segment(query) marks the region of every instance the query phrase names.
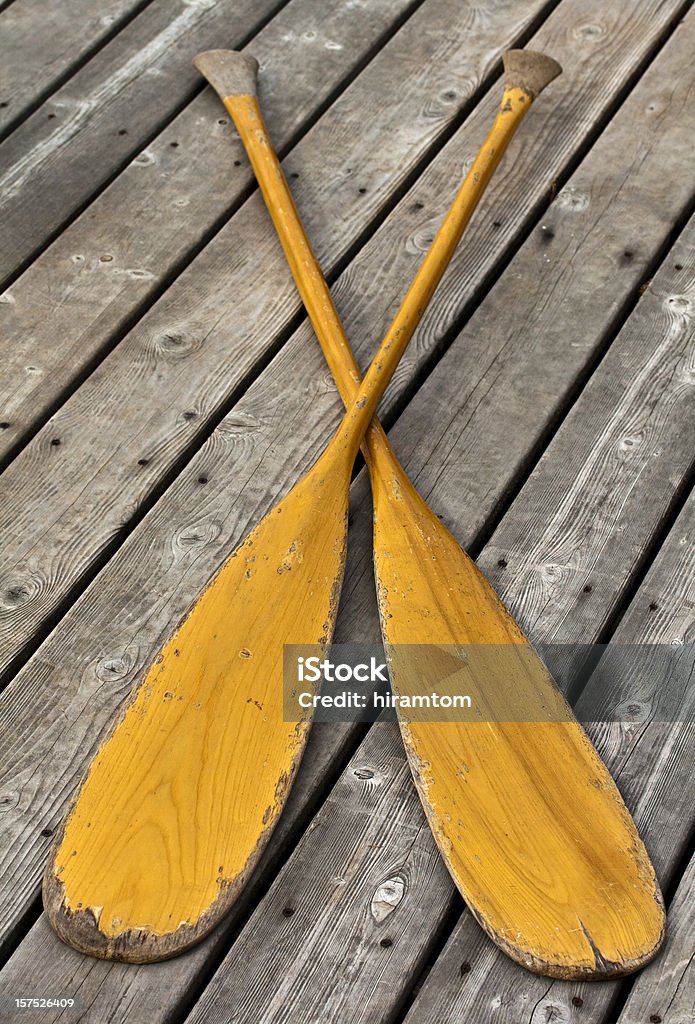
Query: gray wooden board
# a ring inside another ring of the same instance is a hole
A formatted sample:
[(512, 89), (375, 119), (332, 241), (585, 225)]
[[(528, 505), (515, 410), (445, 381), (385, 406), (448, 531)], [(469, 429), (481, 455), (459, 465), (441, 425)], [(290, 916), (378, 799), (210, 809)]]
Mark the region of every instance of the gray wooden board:
[(91, 0), (63, 0), (58, 4), (47, 4), (42, 0), (17, 0), (0, 15), (0, 33), (3, 43), (3, 60), (0, 66), (0, 134), (4, 132), (31, 109), (43, 95), (119, 28), (120, 24), (150, 0), (102, 0), (96, 7)]
[[(0, 386), (0, 460), (8, 456), (60, 400), (71, 384), (127, 326), (249, 188), (253, 177), (240, 142), (216, 95), (206, 88), (166, 127), (0, 297), (0, 356), (4, 369)], [(287, 145), (380, 42), (385, 32), (413, 6), (413, 0), (362, 0), (357, 18), (352, 3), (337, 3), (319, 11), (314, 0), (292, 0), (251, 40), (250, 49), (262, 65), (260, 92), (266, 117), (278, 149)], [(472, 35), (473, 48), (494, 57), (492, 40), (502, 24), (501, 16), (483, 19), (473, 9), (460, 26)], [(514, 23), (518, 28), (539, 5), (526, 3)]]
[[(163, 297), (38, 434), (8, 469), (0, 507), (4, 529), (2, 634), (5, 666), (35, 635), (121, 533), (148, 495), (199, 441), (207, 426), (268, 357), (299, 308), (295, 290), (258, 195), (240, 210)], [(392, 192), (451, 115), (438, 99), (450, 87), (470, 91), (470, 76), (479, 65), (479, 55), (470, 68), (452, 43), (451, 6), (443, 3), (439, 22), (414, 16), (297, 147), (287, 165), (321, 169), (301, 176), (296, 193), (325, 266), (332, 267)], [(549, 93), (530, 113), (522, 134), (512, 145), (508, 163), (527, 185), (522, 194), (503, 177), (496, 185), (448, 274), (427, 319), (396, 374), (387, 399), (391, 404), (436, 349), (441, 336), (540, 206), (548, 186), (585, 140), (587, 128), (608, 106), (611, 93), (649, 49), (666, 14), (666, 6), (645, 0), (626, 10), (578, 2), (564, 4), (548, 20), (534, 42), (575, 64), (552, 104)], [(371, 351), (422, 256), (424, 242), (441, 215), (442, 200), (460, 173), (461, 155), (475, 150), (497, 103), (497, 95), (489, 95), (431, 165), (345, 273), (335, 293), (360, 357)], [(301, 387), (300, 402), (316, 401), (318, 391), (335, 394), (308, 332), (277, 366), (272, 400), (291, 397)], [(358, 123), (384, 118), (383, 95), (387, 92), (400, 100), (399, 129), (387, 150), (374, 147), (372, 134), (354, 139)], [(683, 175), (677, 174), (668, 193), (672, 220), (684, 200)], [(348, 214), (341, 220), (331, 206), (337, 195), (346, 196)], [(257, 420), (268, 423), (268, 387)], [(348, 167), (359, 166), (362, 195)], [(495, 229), (490, 210), (502, 219), (503, 228)], [(313, 438), (308, 455), (316, 454), (319, 437)], [(316, 409), (314, 421), (331, 425)], [(577, 24), (577, 6), (588, 21)], [(419, 53), (415, 67), (404, 56)], [(234, 280), (234, 302), (230, 301), (229, 280)], [(417, 103), (404, 99), (412, 89)], [(286, 430), (281, 417), (277, 437)]]
[(191, 56), (203, 49), (241, 44), (280, 5), (282, 0), (154, 0), (30, 116), (0, 146), (0, 188), (4, 197), (3, 230), (0, 240), (0, 277), (14, 273), (147, 142), (152, 135), (192, 97), (201, 79), (191, 64)]
[(669, 928), (665, 947), (661, 955), (638, 976), (619, 1018), (619, 1024), (641, 1024), (645, 1022), (658, 1020), (662, 1024), (691, 1024), (695, 1017), (695, 857), (686, 869), (669, 912)]
[[(90, 566), (115, 540), (149, 494), (199, 440), (209, 423), (270, 354), (300, 309), (299, 298), (259, 194), (246, 203), (158, 302), (6, 469), (0, 507), (3, 537), (0, 673), (56, 609)], [(448, 88), (457, 95), (470, 96), (496, 63), (501, 36), (514, 39), (538, 10), (537, 1), (500, 5), (494, 18), (481, 20), (479, 46), (464, 58), (460, 49), (469, 34), (467, 21), (452, 23), (449, 0), (433, 0), (406, 24), (305, 138), (291, 157), (310, 169), (297, 183), (297, 193), (325, 268), (334, 266), (383, 208), (389, 197), (451, 122), (458, 104), (439, 99)], [(497, 95), (460, 135), (459, 146), (476, 147), (497, 102)], [(278, 380), (275, 399), (290, 387), (307, 386), (301, 353)], [(442, 176), (455, 181), (460, 172), (460, 154), (449, 150)], [(399, 125), (386, 152), (373, 144), (393, 120)], [(393, 233), (413, 230), (413, 213), (403, 206)], [(326, 388), (326, 372), (311, 340), (307, 346), (320, 370), (311, 380)], [(384, 250), (373, 249), (374, 257), (384, 266), (393, 242), (386, 238)], [(384, 316), (379, 294), (360, 286)], [(363, 333), (363, 347), (373, 348), (373, 329)], [(392, 292), (402, 288), (402, 279), (390, 281)], [(381, 100), (385, 93), (394, 98), (386, 108)], [(371, 121), (374, 134), (359, 129)], [(409, 261), (417, 263), (421, 254), (416, 249)]]
[[(561, 982), (534, 976), (511, 963), (487, 940), (469, 913), (464, 913), (426, 980), (406, 1018), (407, 1024), (438, 1024), (443, 1020), (494, 1020), (496, 1024), (545, 1024), (549, 1021), (598, 1024), (613, 1018), (607, 1016), (621, 986), (631, 982), (616, 981), (598, 984)], [(617, 779), (649, 849), (662, 882), (668, 884), (679, 859), (679, 843), (687, 832), (693, 808), (687, 793), (695, 746), (692, 724), (647, 721), (643, 722), (592, 726), (591, 733), (600, 753)], [(695, 565), (695, 496), (691, 495), (626, 613), (614, 638), (618, 643), (694, 644), (695, 624), (692, 582)], [(583, 701), (589, 703), (595, 690), (614, 685), (618, 691), (627, 683), (618, 676), (606, 679), (599, 670), (585, 691)], [(664, 960), (669, 961), (668, 947), (648, 970), (658, 977)], [(650, 682), (656, 688), (663, 681), (655, 676)], [(635, 1019), (647, 1024), (650, 1014)], [(678, 822), (679, 807), (684, 822)]]
[[(695, 422), (692, 404), (692, 341), (695, 318), (695, 219), (623, 330), (498, 529), (526, 522), (527, 491), (542, 510), (548, 526), (536, 522), (520, 553), (535, 567), (556, 552), (558, 520), (573, 523), (579, 501), (589, 509), (600, 508), (609, 531), (623, 537), (616, 554), (598, 531), (584, 530), (584, 548), (600, 578), (612, 583), (596, 589), (593, 625), (582, 616), (578, 630), (568, 622), (572, 593), (544, 603), (525, 602), (526, 575), (516, 572), (505, 588), (506, 601), (516, 608), (520, 623), (535, 640), (580, 638), (589, 643), (595, 640), (603, 621), (617, 604), (647, 540), (663, 516), (678, 476), (672, 458), (680, 429), (691, 437)], [(392, 942), (386, 962), (368, 916), (368, 899), (384, 878), (367, 860), (359, 862), (359, 885), (336, 892), (318, 867), (309, 841), (303, 837), (266, 897), (260, 903), (188, 1020), (264, 1024), (284, 1021), (290, 999), (292, 1018), (307, 1024), (324, 1020), (326, 1003), (337, 1021), (390, 1021), (418, 963), (424, 959), (454, 891), (442, 892), (441, 876), (433, 872), (413, 877), (398, 909), (388, 920), (387, 936)], [(659, 869), (666, 880), (690, 833), (690, 802), (686, 781), (692, 777), (695, 731), (679, 723), (657, 723), (651, 735), (642, 722), (636, 729), (619, 725), (592, 729), (592, 736), (636, 813), (649, 848), (660, 846)], [(329, 799), (314, 821), (323, 829), (323, 860), (330, 874), (341, 875), (340, 860), (332, 861), (334, 836), (338, 859), (344, 854), (339, 841), (351, 808), (342, 808), (342, 817), (334, 828)], [(424, 816), (405, 772), (402, 793), (391, 798), (405, 821), (424, 829)], [(640, 422), (644, 441), (632, 458), (596, 460), (595, 451), (610, 450)], [(374, 756), (378, 727), (370, 733), (343, 774), (343, 781)], [(504, 972), (535, 985), (538, 980), (500, 954), (493, 985)], [(360, 836), (359, 804), (356, 800), (351, 830), (354, 846), (372, 841), (369, 828)], [(285, 922), (276, 912), (291, 895), (300, 914)], [(557, 474), (559, 466), (568, 469), (561, 485), (541, 491), (540, 483)], [(622, 401), (600, 409), (606, 387), (625, 393)], [(596, 502), (607, 485), (621, 498), (613, 505)], [(655, 449), (667, 455), (655, 475), (651, 472)], [(439, 1002), (431, 1020), (441, 1020), (448, 1002)], [(614, 683), (604, 673), (595, 683), (602, 689)], [(638, 513), (648, 499), (652, 510), (647, 516)], [(685, 628), (695, 633), (692, 611)], [(691, 545), (686, 554), (691, 567), (695, 551)], [(686, 265), (686, 270), (674, 272), (672, 262)], [(494, 535), (485, 552), (496, 551)]]
[[(144, 620), (152, 611), (135, 605), (139, 587), (150, 577), (159, 583), (160, 604), (166, 600), (164, 569), (167, 565), (167, 551), (159, 552), (156, 538), (166, 521), (171, 541), (171, 557), (182, 559), (188, 554), (192, 580), (181, 581), (195, 588), (201, 570), (199, 554), (214, 558), (217, 544), (233, 497), (225, 488), (224, 449), (237, 443), (237, 466), (251, 455), (255, 437), (262, 429), (258, 417), (269, 412), (262, 400), (262, 379), (225, 423), (167, 496), (101, 576), (105, 590), (99, 596), (93, 586), (66, 620), (66, 631), (54, 636), (11, 687), (5, 708), (12, 708), (12, 697), (22, 701), (22, 711), (13, 717), (14, 731), (31, 737), (13, 763), (17, 776), (36, 783), (32, 793), (17, 793), (21, 813), (19, 845), (14, 847), (16, 861), (24, 866), (14, 875), (16, 887), (26, 886), (33, 858), (41, 862), (41, 849), (35, 838), (44, 823), (55, 823), (73, 780), (94, 748), (100, 727), (96, 695), (112, 708), (127, 691), (135, 659), (146, 656), (156, 622)], [(14, 979), (26, 977), (36, 963), (42, 963), (41, 983), (49, 987), (68, 975), (93, 1007), (94, 1020), (113, 1006), (113, 1019), (127, 1020), (136, 1003), (154, 1014), (157, 1004), (166, 1015), (187, 984), (191, 986), (202, 961), (184, 958), (156, 968), (129, 968), (126, 995), (122, 999), (124, 976), (122, 967), (89, 961), (65, 950), (40, 922), (20, 948), (12, 962)], [(470, 541), (480, 502), (493, 509), (509, 480), (502, 474), (493, 485), (482, 475), (475, 487), (459, 496), (447, 513), (459, 538)], [(497, 412), (490, 411), (487, 426), (480, 436), (485, 459), (485, 443), (492, 449), (504, 438), (525, 436), (527, 449), (539, 424), (528, 419), (518, 407), (502, 401)], [(535, 279), (537, 247), (531, 238), (496, 288), (519, 287), (524, 274), (518, 263), (524, 260), (529, 281)], [(358, 590), (349, 574), (345, 591), (352, 605), (343, 611), (339, 634), (354, 638), (366, 618), (364, 604), (352, 600)], [(369, 517), (361, 506), (354, 511), (358, 532), (353, 538), (358, 567), (365, 567)], [(595, 243), (591, 232), (599, 230), (586, 202), (582, 208), (587, 222), (574, 221), (577, 238), (585, 238), (589, 252)], [(278, 424), (283, 423), (289, 435), (304, 422), (299, 405), (293, 419), (285, 416), (287, 396), (278, 410)], [(553, 631), (551, 606), (533, 627), (538, 638)], [(40, 719), (33, 706), (40, 692), (48, 705), (38, 734), (30, 723)], [(575, 325), (573, 337), (580, 336), (566, 292), (564, 310), (559, 304), (555, 313)], [(133, 600), (130, 622), (126, 615), (128, 591), (125, 579), (113, 581), (119, 567), (130, 583)], [(252, 467), (247, 490), (263, 501)], [(71, 679), (70, 664), (82, 666), (87, 657), (92, 659), (90, 666)], [(50, 763), (51, 779), (39, 778), (44, 757)], [(644, 540), (630, 533), (632, 558)], [(196, 488), (196, 480), (201, 471), (211, 476), (208, 485)], [(433, 390), (441, 374), (435, 373), (422, 390)], [(461, 360), (467, 341), (465, 331), (455, 357)], [(471, 332), (481, 320), (489, 298), (470, 326)], [(583, 326), (584, 331), (606, 326), (597, 320)], [(569, 260), (583, 253), (580, 245), (565, 255)], [(535, 338), (533, 317), (527, 319), (527, 332)], [(409, 417), (410, 408), (393, 433), (406, 433), (400, 429)], [(171, 617), (187, 606), (185, 594)], [(616, 217), (621, 210), (619, 187), (616, 191)], [(257, 404), (249, 410), (249, 397), (259, 393)], [(417, 951), (410, 946), (411, 963), (417, 963)], [(366, 499), (364, 481), (358, 481), (357, 488)], [(442, 907), (435, 906), (433, 921), (435, 925)], [(463, 359), (458, 372), (463, 377), (467, 368)], [(419, 439), (422, 445), (429, 435), (426, 430)], [(631, 180), (617, 166), (616, 174)], [(259, 442), (264, 448), (273, 442), (268, 439)], [(548, 353), (547, 366), (552, 366), (552, 352)], [(539, 419), (544, 411), (540, 406), (535, 410)], [(280, 364), (288, 357), (285, 352), (277, 360)], [(614, 593), (607, 593), (606, 599), (615, 601)], [(302, 778), (310, 764), (304, 761)], [(627, 149), (626, 160), (634, 162)], [(332, 407), (324, 405), (328, 417)], [(411, 933), (405, 943), (415, 941)], [(633, 529), (642, 529), (639, 520)]]
[[(375, 724), (240, 936), (187, 1021), (263, 1023), (391, 1021), (407, 983), (423, 964), (429, 938), (443, 923), (455, 894), (417, 799), (396, 725)], [(283, 912), (288, 906), (295, 911), (289, 918)]]

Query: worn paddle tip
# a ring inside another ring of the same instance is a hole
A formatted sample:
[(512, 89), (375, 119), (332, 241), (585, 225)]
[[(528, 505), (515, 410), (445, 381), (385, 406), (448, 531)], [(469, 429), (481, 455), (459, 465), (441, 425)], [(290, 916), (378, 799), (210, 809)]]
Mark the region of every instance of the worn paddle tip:
[(216, 91), (222, 100), (230, 96), (257, 95), (257, 75), (259, 66), (256, 59), (240, 52), (220, 49), (207, 51), (199, 54), (193, 60), (194, 65)]
[(562, 67), (555, 59), (536, 51), (517, 49), (513, 49), (505, 52), (503, 56), (504, 74), (504, 85), (507, 89), (520, 88), (533, 98), (537, 97), (547, 85), (562, 73)]
[(584, 982), (589, 981), (606, 981), (626, 976), (641, 970), (651, 962), (659, 952), (665, 939), (667, 924), (661, 895), (658, 891), (656, 896), (650, 895), (651, 904), (649, 911), (655, 919), (653, 927), (640, 944), (630, 948), (628, 952), (614, 959), (605, 956), (579, 921), (582, 931), (592, 953), (586, 960), (573, 962), (564, 955), (553, 956), (551, 949), (535, 950), (524, 947), (515, 942), (510, 942), (489, 928), (486, 922), (473, 913), (483, 928), (504, 953), (527, 970), (540, 975), (566, 981)]
[(221, 888), (218, 899), (202, 914), (194, 925), (184, 922), (169, 931), (160, 932), (147, 925), (134, 925), (114, 934), (111, 929), (104, 929), (102, 907), (83, 907), (79, 903), (75, 909), (68, 907), (64, 885), (56, 874), (53, 858), (45, 870), (42, 889), (43, 903), (50, 926), (62, 942), (83, 954), (101, 959), (133, 964), (155, 963), (177, 956), (202, 940), (219, 922), (237, 897), (246, 881), (247, 872), (232, 884)]

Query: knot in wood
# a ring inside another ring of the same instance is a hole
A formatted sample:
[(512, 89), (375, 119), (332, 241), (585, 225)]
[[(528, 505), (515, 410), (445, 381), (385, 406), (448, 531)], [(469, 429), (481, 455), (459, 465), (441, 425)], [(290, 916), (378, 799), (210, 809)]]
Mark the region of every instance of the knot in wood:
[(377, 923), (382, 921), (395, 910), (403, 898), (406, 886), (405, 880), (400, 876), (396, 875), (387, 879), (379, 885), (375, 891), (371, 904), (371, 914)]
[(214, 542), (221, 532), (221, 525), (211, 520), (190, 524), (181, 528), (172, 539), (172, 545), (174, 556), (178, 559), (192, 551), (196, 551)]
[(96, 669), (95, 675), (103, 682), (115, 682), (121, 680), (129, 675), (133, 667), (133, 658), (127, 654), (122, 655), (109, 656), (101, 660)]
[(37, 598), (45, 588), (45, 578), (33, 568), (25, 564), (15, 565), (11, 575), (8, 579), (0, 581), (0, 606), (10, 611), (24, 606)]
[(555, 200), (555, 205), (571, 212), (581, 212), (589, 206), (590, 200), (589, 195), (576, 189), (576, 188), (569, 186), (560, 191)]

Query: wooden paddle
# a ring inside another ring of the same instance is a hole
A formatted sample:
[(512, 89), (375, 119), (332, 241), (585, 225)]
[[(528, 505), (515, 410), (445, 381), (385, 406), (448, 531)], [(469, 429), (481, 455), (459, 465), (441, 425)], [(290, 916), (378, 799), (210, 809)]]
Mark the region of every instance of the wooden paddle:
[[(167, 958), (196, 942), (216, 924), (240, 891), (263, 850), (280, 813), (305, 746), (310, 721), (283, 722), (283, 645), (328, 645), (332, 634), (344, 566), (348, 494), (353, 461), (383, 392), (444, 271), (465, 226), (523, 112), (527, 96), (519, 93), (513, 109), (502, 111), (444, 221), (366, 375), (354, 394), (340, 428), (313, 468), (259, 524), (225, 562), (145, 674), (116, 727), (98, 751), (61, 827), (44, 879), (44, 905), (51, 924), (61, 938), (79, 950), (106, 958), (143, 962)], [(244, 91), (252, 78), (250, 67), (242, 62), (233, 92)]]
[[(664, 935), (663, 903), (651, 864), (617, 788), (541, 662), (487, 581), (412, 486), (375, 418), (363, 443), (373, 489), (375, 566), (382, 631), (389, 658), (392, 687), (396, 694), (447, 692), (452, 688), (473, 695), (478, 721), (410, 721), (401, 713), (400, 724), (414, 777), (435, 838), (453, 878), (477, 919), (498, 945), (521, 964), (542, 973), (565, 978), (604, 977), (637, 969), (654, 955)], [(214, 50), (196, 57), (195, 64), (220, 95), (240, 134), (327, 361), (348, 406), (359, 388), (359, 372), (326, 284), (297, 213), (256, 99), (256, 61), (241, 54)], [(467, 180), (468, 186), (500, 158), (512, 131), (534, 98), (560, 70), (554, 60), (525, 50), (505, 54), (505, 86), (499, 118)], [(455, 649), (463, 644), (468, 655), (465, 663)]]

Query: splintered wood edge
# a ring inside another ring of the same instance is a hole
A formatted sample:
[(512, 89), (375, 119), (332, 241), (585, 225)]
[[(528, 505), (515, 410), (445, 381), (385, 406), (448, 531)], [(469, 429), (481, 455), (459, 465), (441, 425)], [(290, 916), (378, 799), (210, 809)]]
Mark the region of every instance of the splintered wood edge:
[(219, 49), (202, 52), (193, 59), (194, 65), (216, 91), (222, 100), (230, 96), (257, 95), (257, 77), (259, 66), (255, 58), (237, 51)]
[[(589, 934), (585, 935), (595, 957), (595, 967), (572, 966), (548, 962), (510, 943), (497, 933), (469, 899), (469, 895), (460, 889), (466, 907), (480, 927), (503, 953), (516, 963), (534, 973), (544, 976), (569, 981), (607, 980), (636, 972), (652, 961), (662, 947), (666, 934), (666, 912), (662, 894), (655, 876), (654, 900), (661, 913), (662, 925), (660, 933), (652, 948), (641, 957), (616, 962), (607, 960), (594, 945)], [(411, 736), (408, 722), (397, 709), (400, 729), (412, 775), (431, 830), (443, 859), (455, 884), (459, 888), (455, 873), (452, 871), (444, 844), (440, 844), (438, 839), (437, 820), (429, 804), (421, 770), (422, 763)]]
[(128, 929), (115, 936), (107, 936), (101, 931), (94, 908), (72, 910), (65, 905), (64, 884), (55, 873), (57, 855), (63, 840), (65, 828), (77, 802), (82, 785), (77, 790), (54, 841), (43, 878), (42, 889), (44, 908), (51, 927), (64, 943), (80, 952), (97, 958), (135, 964), (159, 962), (177, 956), (198, 943), (217, 926), (239, 897), (262, 855), (283, 811), (288, 793), (292, 786), (307, 743), (311, 721), (304, 720), (296, 724), (301, 740), (289, 771), (279, 781), (275, 811), (259, 834), (256, 844), (243, 869), (232, 879), (220, 879), (220, 894), (201, 915), (194, 925), (183, 923), (171, 932), (159, 933), (143, 928)]
[(504, 85), (505, 89), (520, 88), (533, 98), (537, 97), (547, 85), (562, 73), (562, 67), (557, 61), (550, 57), (537, 51), (518, 49), (512, 49), (505, 52), (503, 56), (504, 73)]

